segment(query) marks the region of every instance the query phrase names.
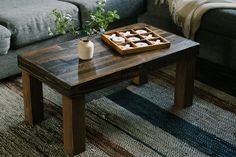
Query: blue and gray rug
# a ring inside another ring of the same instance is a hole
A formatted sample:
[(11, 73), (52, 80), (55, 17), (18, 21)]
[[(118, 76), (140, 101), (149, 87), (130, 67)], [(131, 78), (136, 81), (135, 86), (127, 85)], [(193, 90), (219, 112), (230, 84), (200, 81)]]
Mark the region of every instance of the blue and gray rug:
[[(232, 157), (236, 156), (236, 116), (235, 111), (236, 103), (236, 98), (214, 89), (198, 82), (195, 82), (195, 90), (194, 105), (186, 109), (177, 109), (173, 107), (174, 99), (173, 78), (167, 71), (162, 72), (158, 71), (150, 76), (149, 84), (139, 87), (132, 85), (128, 82), (124, 82), (88, 95), (86, 109), (87, 151), (79, 156), (148, 156), (146, 157), (159, 156), (181, 157), (188, 156), (213, 156)], [(46, 86), (44, 86), (45, 107), (46, 117), (43, 123), (34, 127), (27, 125), (23, 122), (23, 104), (21, 80), (18, 78), (0, 83), (0, 156), (65, 156), (63, 152), (62, 133), (62, 120), (60, 95)]]

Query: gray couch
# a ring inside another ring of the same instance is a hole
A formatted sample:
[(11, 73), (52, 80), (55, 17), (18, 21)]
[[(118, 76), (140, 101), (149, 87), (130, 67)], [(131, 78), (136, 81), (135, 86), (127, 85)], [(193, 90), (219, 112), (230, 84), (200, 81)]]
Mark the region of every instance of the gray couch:
[[(72, 15), (74, 19), (78, 20), (78, 24), (81, 25), (88, 19), (88, 12), (96, 6), (96, 0), (19, 0), (1, 0), (0, 3), (0, 70), (0, 80), (16, 74), (20, 72), (17, 66), (17, 55), (21, 54), (25, 52), (40, 48), (65, 41), (73, 39), (71, 35), (49, 37), (48, 33), (48, 27), (54, 28), (54, 20), (51, 14), (53, 9), (57, 9)], [(106, 9), (116, 9), (121, 16), (120, 20), (114, 23), (112, 27), (114, 27), (137, 22), (137, 16), (145, 10), (145, 0), (107, 0), (107, 5)]]
[[(52, 38), (48, 36), (47, 27), (54, 27), (53, 17), (49, 15), (51, 11), (56, 8), (67, 12), (73, 15), (74, 18), (78, 20), (78, 24), (82, 25), (88, 17), (88, 11), (94, 8), (96, 0), (17, 0), (0, 0), (0, 55), (9, 52), (5, 55), (0, 56), (0, 79), (2, 79), (19, 73), (16, 58), (19, 54), (39, 48), (58, 43), (72, 39), (72, 37), (68, 35), (64, 36), (57, 36)], [(236, 10), (224, 9), (217, 9), (208, 12), (203, 18), (201, 26), (196, 36), (196, 41), (201, 42), (199, 58), (218, 64), (236, 71)], [(168, 8), (165, 4), (158, 8), (154, 3), (154, 0), (107, 0), (107, 9), (116, 9), (121, 16), (121, 20), (114, 23), (112, 27), (115, 27), (137, 22), (137, 16), (139, 21), (140, 22), (149, 23), (174, 33), (181, 35), (181, 32), (173, 22), (169, 14)]]
[[(216, 9), (210, 11), (205, 14), (202, 20), (200, 28), (196, 35), (196, 40), (201, 44), (199, 58), (218, 65), (234, 70), (236, 70), (236, 10), (228, 9)], [(154, 5), (154, 0), (148, 0), (148, 8), (146, 13), (139, 17), (139, 21), (145, 22), (159, 27), (161, 28), (177, 34), (182, 35), (180, 29), (173, 23), (170, 15), (169, 10), (167, 5), (163, 5), (159, 6)]]

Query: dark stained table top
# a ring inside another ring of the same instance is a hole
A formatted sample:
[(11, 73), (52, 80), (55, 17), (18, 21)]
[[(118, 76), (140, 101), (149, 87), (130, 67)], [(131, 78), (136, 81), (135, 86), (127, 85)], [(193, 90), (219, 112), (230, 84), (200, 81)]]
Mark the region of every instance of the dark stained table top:
[[(123, 56), (116, 52), (108, 46), (99, 38), (94, 40), (95, 48), (94, 56), (92, 60), (86, 61), (79, 60), (78, 57), (77, 46), (78, 40), (75, 40), (56, 45), (51, 46), (46, 48), (34, 50), (34, 51), (25, 53), (22, 55), (18, 56), (19, 67), (24, 70), (28, 72), (37, 78), (44, 82), (48, 83), (54, 87), (59, 86), (63, 86), (63, 89), (59, 90), (67, 89), (69, 90), (95, 80), (104, 78), (116, 73), (129, 69), (133, 67), (139, 66), (148, 62), (174, 55), (178, 56), (180, 54), (191, 48), (196, 48), (200, 45), (195, 42), (173, 34), (151, 26), (148, 26), (153, 30), (164, 37), (172, 43), (170, 48), (145, 52), (131, 55)], [(147, 24), (136, 24), (126, 27), (133, 27), (131, 28), (139, 27)]]

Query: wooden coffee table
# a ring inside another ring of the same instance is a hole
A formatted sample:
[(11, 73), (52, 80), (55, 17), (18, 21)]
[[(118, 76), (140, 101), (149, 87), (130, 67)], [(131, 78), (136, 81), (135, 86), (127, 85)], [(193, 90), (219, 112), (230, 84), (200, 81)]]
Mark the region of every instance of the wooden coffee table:
[[(66, 153), (73, 155), (83, 152), (85, 149), (85, 95), (88, 93), (128, 79), (133, 79), (133, 82), (139, 85), (147, 82), (147, 78), (148, 72), (169, 64), (177, 62), (175, 93), (175, 105), (181, 107), (187, 107), (192, 105), (195, 63), (196, 55), (198, 54), (199, 44), (190, 40), (184, 38), (162, 30), (152, 27), (156, 32), (160, 34), (171, 42), (171, 48), (124, 56), (120, 55), (98, 38), (94, 40), (95, 46), (95, 50), (94, 59), (87, 61), (78, 60), (77, 47), (78, 40), (71, 41), (26, 53), (22, 55), (18, 56), (18, 63), (22, 71), (24, 102), (25, 119), (28, 123), (33, 124), (39, 123), (44, 119), (43, 108), (42, 82), (53, 88), (63, 95), (63, 120), (64, 142), (64, 149)], [(125, 27), (133, 28), (147, 25), (140, 23)]]

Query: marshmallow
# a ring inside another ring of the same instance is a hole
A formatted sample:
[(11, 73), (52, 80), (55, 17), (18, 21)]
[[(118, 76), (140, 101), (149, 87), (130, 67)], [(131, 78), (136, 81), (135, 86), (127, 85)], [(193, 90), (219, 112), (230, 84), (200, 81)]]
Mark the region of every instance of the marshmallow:
[(115, 42), (120, 43), (124, 43), (125, 41), (126, 40), (122, 37), (115, 37), (117, 36), (110, 38)]
[(139, 34), (143, 34), (148, 32), (145, 30), (136, 30), (135, 32)]
[(128, 40), (133, 41), (139, 41), (141, 39), (137, 37), (129, 37)]
[(143, 47), (148, 46), (148, 44), (144, 42), (139, 42), (135, 44), (137, 47)]

